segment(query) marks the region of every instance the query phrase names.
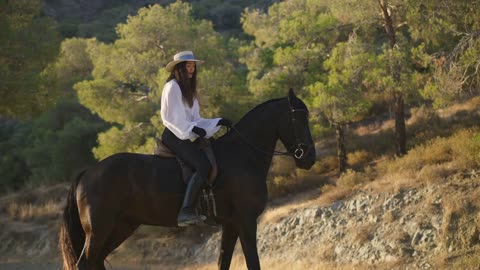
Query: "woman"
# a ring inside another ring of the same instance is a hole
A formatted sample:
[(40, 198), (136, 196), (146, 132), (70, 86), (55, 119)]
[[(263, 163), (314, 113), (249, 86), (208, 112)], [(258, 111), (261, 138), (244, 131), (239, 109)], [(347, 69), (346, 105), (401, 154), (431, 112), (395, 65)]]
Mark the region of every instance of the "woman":
[(175, 54), (174, 60), (167, 64), (166, 69), (171, 73), (163, 89), (161, 101), (161, 116), (165, 129), (162, 135), (162, 139), (165, 144), (183, 160), (195, 169), (195, 172), (189, 181), (181, 210), (177, 218), (178, 226), (186, 226), (203, 221), (206, 217), (201, 215), (197, 215), (195, 209), (194, 204), (199, 191), (206, 181), (211, 168), (211, 164), (203, 151), (198, 148), (198, 146), (191, 141), (200, 138), (208, 138), (214, 135), (220, 128), (220, 126), (231, 126), (231, 121), (220, 118), (208, 119), (202, 118), (199, 113), (199, 106), (197, 98), (197, 83), (196, 78), (197, 74), (196, 63), (201, 62), (195, 59), (191, 51), (185, 51)]

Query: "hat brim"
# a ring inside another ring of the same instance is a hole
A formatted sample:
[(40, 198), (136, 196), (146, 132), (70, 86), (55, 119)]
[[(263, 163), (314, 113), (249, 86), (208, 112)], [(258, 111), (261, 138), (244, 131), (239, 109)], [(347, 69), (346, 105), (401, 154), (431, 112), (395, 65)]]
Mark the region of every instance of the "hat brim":
[(188, 61), (203, 63), (203, 61), (201, 60), (193, 59), (190, 59), (186, 60), (177, 60), (169, 62), (166, 66), (166, 70), (169, 72), (172, 72), (174, 68), (175, 65), (181, 62), (190, 62)]

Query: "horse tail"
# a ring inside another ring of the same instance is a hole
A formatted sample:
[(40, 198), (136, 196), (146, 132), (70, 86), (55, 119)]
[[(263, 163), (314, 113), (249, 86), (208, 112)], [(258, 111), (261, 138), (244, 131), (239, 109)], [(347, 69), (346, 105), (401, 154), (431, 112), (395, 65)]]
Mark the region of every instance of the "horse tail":
[(63, 212), (63, 219), (59, 234), (59, 246), (61, 250), (63, 259), (63, 270), (72, 270), (77, 269), (76, 265), (82, 251), (85, 241), (85, 234), (81, 225), (75, 196), (78, 183), (85, 172), (85, 170), (78, 174), (71, 185), (68, 193), (67, 202)]

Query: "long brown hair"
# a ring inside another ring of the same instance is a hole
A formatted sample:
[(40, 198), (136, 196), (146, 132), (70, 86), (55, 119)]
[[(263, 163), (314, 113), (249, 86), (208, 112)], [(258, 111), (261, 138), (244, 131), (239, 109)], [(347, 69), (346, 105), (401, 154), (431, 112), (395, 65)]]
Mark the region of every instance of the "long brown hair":
[(197, 68), (195, 68), (192, 78), (188, 78), (188, 74), (186, 68), (186, 61), (179, 63), (175, 65), (173, 70), (167, 80), (167, 82), (175, 78), (179, 85), (182, 93), (183, 98), (191, 108), (193, 105), (194, 99), (197, 95), (196, 84)]

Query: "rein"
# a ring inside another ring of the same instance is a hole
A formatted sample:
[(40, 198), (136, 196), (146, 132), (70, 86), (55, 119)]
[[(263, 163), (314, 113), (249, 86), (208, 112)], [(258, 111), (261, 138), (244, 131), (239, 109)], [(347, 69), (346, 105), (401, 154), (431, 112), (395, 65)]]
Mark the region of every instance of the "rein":
[[(240, 131), (233, 126), (230, 128), (233, 129), (239, 136), (244, 142), (252, 148), (267, 155), (271, 153), (270, 152), (264, 150), (249, 142), (240, 132)], [(290, 155), (290, 152), (283, 152), (274, 150), (273, 153), (273, 155)]]
[[(294, 130), (294, 135), (296, 143), (297, 144), (295, 150), (291, 152), (289, 151), (283, 152), (274, 150), (273, 153), (274, 156), (285, 155), (290, 155), (299, 160), (300, 159), (307, 153), (310, 151), (311, 146), (307, 146), (307, 150), (306, 151), (302, 149), (302, 146), (306, 146), (305, 144), (301, 142), (297, 133), (297, 131), (294, 123), (296, 119), (293, 115), (291, 119), (293, 125), (292, 126)], [(229, 127), (234, 130), (244, 142), (252, 148), (267, 155), (271, 153), (270, 152), (262, 149), (248, 141), (241, 133), (240, 131), (233, 126)], [(291, 109), (291, 111), (292, 115), (296, 112), (297, 111), (306, 112), (305, 110), (297, 109)]]

